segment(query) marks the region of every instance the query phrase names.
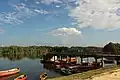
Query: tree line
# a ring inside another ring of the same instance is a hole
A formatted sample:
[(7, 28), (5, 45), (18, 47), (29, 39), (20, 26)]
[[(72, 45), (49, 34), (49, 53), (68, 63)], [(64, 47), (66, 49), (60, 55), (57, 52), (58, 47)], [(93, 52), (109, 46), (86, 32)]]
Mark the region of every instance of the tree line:
[(38, 58), (43, 58), (41, 57), (45, 54), (54, 53), (58, 52), (56, 53), (75, 53), (80, 52), (87, 53), (91, 53), (93, 54), (95, 52), (107, 52), (107, 53), (111, 52), (113, 54), (120, 54), (120, 44), (118, 43), (113, 43), (111, 42), (107, 44), (103, 47), (94, 47), (96, 46), (82, 47), (77, 46), (75, 47), (63, 47), (65, 46), (61, 47), (55, 46), (56, 47), (46, 46), (26, 46), (28, 47), (17, 46), (1, 47), (0, 48), (0, 57), (8, 58), (8, 59), (12, 60), (16, 60), (16, 59), (18, 60), (23, 58), (26, 57), (33, 59)]
[[(87, 51), (87, 48), (85, 47), (69, 47), (71, 48), (67, 47), (63, 47), (65, 46), (61, 47), (55, 46), (56, 47), (46, 46), (30, 46), (26, 47), (18, 46), (10, 46), (8, 47), (0, 47), (0, 57), (8, 58), (8, 59), (12, 60), (16, 60), (17, 59), (18, 60), (23, 58), (26, 57), (33, 59), (38, 58), (43, 58), (41, 57), (45, 54), (54, 53), (58, 52), (56, 53), (60, 53), (75, 52), (73, 53), (79, 52), (83, 52)], [(91, 50), (96, 49), (98, 48), (98, 50), (100, 49), (97, 47), (88, 47), (88, 51), (90, 48)]]
[(111, 54), (120, 54), (120, 44), (119, 43), (115, 43), (109, 42), (111, 43), (106, 44), (103, 49), (103, 53), (104, 52)]

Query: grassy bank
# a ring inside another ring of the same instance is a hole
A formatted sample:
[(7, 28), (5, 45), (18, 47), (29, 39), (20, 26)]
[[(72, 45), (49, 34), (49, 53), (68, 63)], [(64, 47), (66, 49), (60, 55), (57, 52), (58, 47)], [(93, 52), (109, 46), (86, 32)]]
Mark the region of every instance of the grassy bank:
[(101, 75), (101, 73), (109, 72), (113, 72), (113, 70), (120, 69), (120, 65), (116, 65), (118, 66), (112, 66), (99, 69), (95, 70), (93, 70), (81, 73), (71, 75), (67, 76), (60, 77), (48, 79), (49, 80), (84, 80), (92, 77), (93, 76), (97, 75)]

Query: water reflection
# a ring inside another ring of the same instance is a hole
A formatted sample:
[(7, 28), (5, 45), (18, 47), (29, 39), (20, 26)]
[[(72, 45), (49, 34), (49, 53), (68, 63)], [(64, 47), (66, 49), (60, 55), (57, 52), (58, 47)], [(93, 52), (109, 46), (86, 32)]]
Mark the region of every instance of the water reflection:
[[(14, 68), (19, 67), (21, 70), (19, 75), (22, 74), (26, 74), (28, 76), (28, 80), (39, 80), (39, 77), (40, 73), (45, 72), (47, 72), (49, 78), (50, 77), (54, 77), (61, 76), (61, 74), (57, 72), (56, 73), (52, 64), (41, 64), (41, 59), (34, 59), (24, 58), (20, 60), (17, 60), (13, 61), (9, 60), (6, 58), (0, 58), (0, 70), (7, 70), (11, 68)], [(90, 57), (92, 58), (87, 58), (89, 59), (85, 58), (83, 59), (86, 63), (87, 59), (88, 61), (93, 62), (94, 60), (94, 58)], [(11, 77), (13, 78), (8, 77), (9, 79), (7, 80), (13, 80), (16, 76)], [(82, 59), (78, 59), (80, 60)], [(82, 61), (78, 61), (80, 62)]]
[(44, 65), (42, 66), (48, 70), (53, 71), (54, 67), (53, 68), (53, 64), (47, 63), (49, 64), (45, 63), (47, 64), (42, 64)]
[[(0, 59), (0, 70), (6, 70), (12, 68), (19, 67), (21, 69), (20, 74), (27, 74), (28, 78), (28, 80), (39, 80), (39, 77), (40, 73), (45, 72), (47, 72), (49, 78), (50, 77), (60, 76), (60, 74), (48, 69), (44, 68), (44, 65), (40, 63), (40, 59), (35, 59), (33, 60), (26, 58), (19, 60), (15, 61), (11, 61), (7, 59), (1, 58)], [(11, 78), (7, 79), (9, 80), (13, 80), (15, 77)]]

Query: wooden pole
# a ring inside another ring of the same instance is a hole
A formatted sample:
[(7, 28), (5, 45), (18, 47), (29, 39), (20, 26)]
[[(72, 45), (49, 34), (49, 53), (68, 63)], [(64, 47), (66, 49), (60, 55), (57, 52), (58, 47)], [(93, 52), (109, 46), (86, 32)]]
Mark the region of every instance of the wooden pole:
[(81, 57), (80, 56), (81, 60), (81, 65), (83, 62), (83, 58)]
[(70, 64), (71, 62), (71, 55), (69, 56), (70, 58)]
[(97, 68), (97, 57), (93, 57), (95, 58), (95, 68)]
[(104, 67), (104, 61), (102, 56), (102, 67)]
[(89, 58), (87, 56), (87, 64), (89, 62)]
[(119, 62), (118, 57), (116, 60), (118, 66), (119, 64)]
[(55, 61), (55, 54), (54, 56), (54, 63)]
[(62, 61), (62, 54), (60, 60)]
[(60, 65), (62, 60), (62, 55), (60, 55)]

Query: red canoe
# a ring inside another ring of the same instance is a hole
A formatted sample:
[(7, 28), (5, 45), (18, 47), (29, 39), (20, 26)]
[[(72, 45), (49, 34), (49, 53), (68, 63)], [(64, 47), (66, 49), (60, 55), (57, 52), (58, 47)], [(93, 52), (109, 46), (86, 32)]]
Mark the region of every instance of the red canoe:
[(21, 75), (16, 78), (13, 80), (27, 80), (27, 75)]
[(0, 77), (0, 80), (9, 80), (9, 78), (15, 77), (19, 75), (20, 74), (13, 74), (15, 75), (3, 76), (5, 77)]
[(16, 68), (12, 69), (3, 71), (0, 71), (0, 77), (11, 75), (15, 74), (20, 72), (20, 68)]

